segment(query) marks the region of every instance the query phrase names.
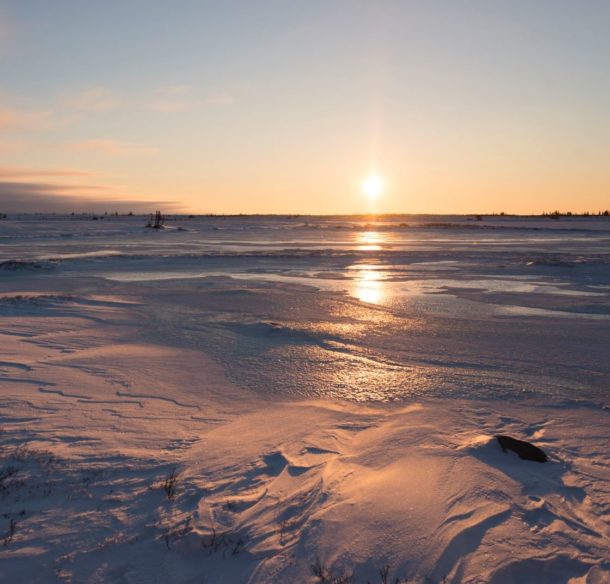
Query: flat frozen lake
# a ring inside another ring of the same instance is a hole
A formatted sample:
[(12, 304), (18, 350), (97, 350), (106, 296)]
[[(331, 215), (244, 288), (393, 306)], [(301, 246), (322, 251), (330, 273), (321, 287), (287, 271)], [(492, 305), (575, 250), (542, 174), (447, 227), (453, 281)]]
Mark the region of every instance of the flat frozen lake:
[(506, 397), (545, 396), (607, 403), (610, 362), (610, 220), (604, 217), (547, 219), (539, 218), (487, 217), (481, 222), (470, 217), (398, 216), (379, 218), (339, 217), (174, 217), (163, 230), (146, 229), (144, 217), (44, 217), (24, 216), (2, 222), (0, 260), (4, 262), (0, 275), (6, 284), (26, 279), (80, 282), (108, 282), (156, 293), (157, 305), (140, 307), (151, 327), (164, 341), (201, 349), (221, 362), (234, 382), (260, 392), (276, 392), (285, 397), (325, 397), (388, 401), (414, 396)]

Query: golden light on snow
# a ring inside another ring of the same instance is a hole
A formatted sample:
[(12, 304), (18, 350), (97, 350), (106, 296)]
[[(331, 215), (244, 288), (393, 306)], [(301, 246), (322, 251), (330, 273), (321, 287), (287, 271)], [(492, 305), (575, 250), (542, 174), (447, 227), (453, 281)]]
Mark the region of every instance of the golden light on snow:
[(371, 200), (375, 200), (380, 196), (384, 189), (384, 183), (383, 179), (376, 174), (372, 173), (362, 183), (361, 188), (363, 193)]
[(353, 296), (364, 302), (374, 304), (379, 304), (384, 296), (384, 283), (380, 272), (377, 265), (362, 264), (351, 266), (351, 269), (356, 270), (355, 285), (353, 291)]
[(358, 233), (357, 238), (359, 245), (357, 249), (361, 251), (378, 251), (382, 249), (383, 238), (381, 234), (377, 232), (367, 231), (368, 232)]

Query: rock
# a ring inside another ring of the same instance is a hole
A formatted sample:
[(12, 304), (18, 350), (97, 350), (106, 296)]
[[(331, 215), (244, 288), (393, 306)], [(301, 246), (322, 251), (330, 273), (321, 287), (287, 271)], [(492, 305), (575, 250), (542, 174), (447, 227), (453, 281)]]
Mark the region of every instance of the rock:
[(521, 459), (534, 461), (542, 463), (547, 462), (547, 456), (541, 449), (528, 442), (520, 440), (504, 435), (496, 435), (495, 437), (498, 441), (504, 453), (508, 449), (516, 453)]

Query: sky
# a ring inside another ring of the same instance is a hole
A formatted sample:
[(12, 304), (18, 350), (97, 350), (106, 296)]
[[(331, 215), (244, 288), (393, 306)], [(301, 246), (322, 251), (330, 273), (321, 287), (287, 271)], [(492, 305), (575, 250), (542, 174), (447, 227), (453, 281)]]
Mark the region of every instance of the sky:
[[(0, 211), (162, 210), (204, 213), (537, 213), (554, 210), (593, 211), (610, 208), (610, 3), (606, 0), (240, 0), (0, 0)], [(373, 201), (362, 192), (361, 183), (372, 173), (383, 179), (383, 192)]]

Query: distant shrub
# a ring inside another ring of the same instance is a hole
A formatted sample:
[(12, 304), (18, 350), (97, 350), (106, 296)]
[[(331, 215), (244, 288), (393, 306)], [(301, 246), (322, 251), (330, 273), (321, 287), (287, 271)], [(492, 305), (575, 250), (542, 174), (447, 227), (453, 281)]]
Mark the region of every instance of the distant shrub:
[(317, 578), (320, 583), (325, 584), (354, 584), (353, 576), (349, 573), (332, 574), (328, 568), (323, 564), (319, 556), (316, 556), (313, 562), (310, 566), (311, 571), (313, 576)]
[(154, 215), (151, 214), (148, 222), (146, 226), (147, 228), (161, 229), (165, 222), (165, 218), (158, 209)]
[(169, 472), (164, 481), (162, 487), (165, 492), (167, 497), (170, 501), (174, 500), (176, 493), (178, 477), (178, 473), (176, 468), (172, 468)]
[(7, 548), (8, 545), (12, 540), (16, 532), (16, 520), (12, 517), (9, 522), (9, 528), (8, 532), (3, 539), (3, 546)]

